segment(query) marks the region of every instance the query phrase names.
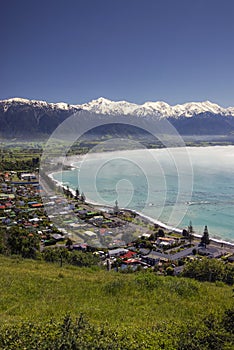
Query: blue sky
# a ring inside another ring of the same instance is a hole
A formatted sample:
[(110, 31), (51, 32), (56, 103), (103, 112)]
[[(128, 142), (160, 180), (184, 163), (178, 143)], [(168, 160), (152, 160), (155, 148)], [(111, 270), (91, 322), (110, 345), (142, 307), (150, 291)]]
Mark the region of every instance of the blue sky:
[(84, 103), (101, 96), (115, 100), (126, 100), (139, 103), (162, 100), (171, 104), (193, 101), (209, 100), (224, 106), (234, 106), (234, 0), (78, 0), (8, 0), (1, 2), (0, 38), (1, 42), (0, 67), (0, 98), (20, 97), (45, 100), (52, 102)]

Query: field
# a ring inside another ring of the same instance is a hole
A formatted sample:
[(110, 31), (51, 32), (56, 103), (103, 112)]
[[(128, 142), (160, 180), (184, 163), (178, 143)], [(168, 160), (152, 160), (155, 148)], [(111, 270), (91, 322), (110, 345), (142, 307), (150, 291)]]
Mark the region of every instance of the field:
[[(50, 321), (59, 322), (67, 315), (73, 319), (81, 315), (96, 329), (104, 328), (116, 335), (116, 339), (126, 331), (130, 340), (137, 335), (147, 339), (146, 334), (154, 333), (155, 341), (151, 336), (144, 348), (150, 348), (151, 342), (161, 341), (168, 342), (168, 349), (180, 349), (174, 343), (178, 342), (177, 333), (189, 327), (199, 327), (208, 316), (212, 314), (217, 324), (226, 310), (233, 308), (233, 288), (221, 283), (214, 284), (181, 278), (157, 276), (149, 272), (143, 272), (132, 274), (124, 274), (97, 269), (79, 268), (65, 265), (61, 268), (58, 264), (51, 264), (43, 262), (23, 259), (16, 257), (9, 258), (0, 256), (0, 262), (1, 273), (0, 278), (0, 302), (1, 324), (5, 332), (18, 327), (22, 331), (22, 324), (26, 322), (42, 329), (47, 328)], [(142, 349), (140, 347), (129, 345), (128, 349)], [(15, 347), (2, 347), (6, 349), (21, 349), (15, 345)], [(94, 350), (97, 347), (89, 347)], [(52, 346), (47, 349), (54, 349)], [(17, 334), (21, 334), (18, 329)], [(119, 349), (125, 348), (120, 346)]]

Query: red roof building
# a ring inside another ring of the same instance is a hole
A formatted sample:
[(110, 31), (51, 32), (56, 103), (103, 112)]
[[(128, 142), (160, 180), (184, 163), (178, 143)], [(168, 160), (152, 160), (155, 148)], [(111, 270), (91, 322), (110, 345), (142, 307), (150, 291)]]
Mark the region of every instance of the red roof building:
[(123, 255), (120, 256), (121, 259), (130, 259), (134, 256), (138, 254), (137, 253), (133, 251), (129, 251)]

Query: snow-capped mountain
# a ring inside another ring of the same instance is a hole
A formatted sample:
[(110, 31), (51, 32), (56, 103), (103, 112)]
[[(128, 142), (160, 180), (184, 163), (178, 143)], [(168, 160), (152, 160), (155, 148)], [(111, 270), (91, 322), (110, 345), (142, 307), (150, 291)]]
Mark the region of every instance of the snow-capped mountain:
[(199, 102), (191, 102), (183, 104), (178, 104), (172, 106), (162, 101), (154, 102), (146, 102), (141, 105), (124, 101), (114, 101), (101, 97), (84, 104), (71, 105), (63, 102), (57, 103), (49, 103), (45, 101), (32, 100), (19, 98), (13, 98), (0, 101), (0, 105), (4, 104), (4, 112), (13, 105), (47, 108), (54, 110), (60, 110), (71, 111), (83, 109), (95, 113), (116, 115), (129, 115), (144, 116), (153, 115), (153, 116), (170, 118), (189, 117), (203, 113), (208, 113), (217, 114), (225, 116), (234, 116), (234, 107), (224, 108), (218, 105), (209, 101)]
[(47, 136), (51, 134), (57, 126), (72, 114), (78, 111), (87, 111), (87, 118), (89, 112), (93, 114), (109, 114), (113, 116), (130, 115), (136, 117), (146, 118), (152, 116), (159, 118), (167, 118), (182, 135), (216, 135), (220, 134), (225, 135), (234, 134), (234, 107), (224, 108), (214, 103), (208, 101), (202, 102), (193, 102), (171, 106), (164, 102), (146, 102), (141, 105), (124, 101), (112, 101), (102, 97), (84, 104), (70, 105), (66, 103), (49, 103), (45, 101), (41, 101), (18, 98), (14, 98), (0, 101), (0, 137), (4, 138), (15, 137), (27, 138), (28, 136), (33, 137)]
[(208, 101), (202, 102), (192, 102), (183, 104), (179, 104), (172, 106), (166, 103), (161, 101), (157, 102), (146, 102), (141, 105), (136, 104), (125, 101), (112, 101), (108, 99), (100, 97), (100, 98), (79, 106), (80, 108), (96, 113), (118, 115), (127, 115), (146, 116), (151, 115), (156, 116), (161, 118), (164, 117), (168, 118), (191, 117), (203, 113), (207, 113), (217, 114), (225, 116), (234, 116), (234, 107), (224, 108), (220, 107), (218, 104), (212, 103)]
[(4, 111), (5, 111), (9, 110), (7, 109), (14, 105), (17, 106), (27, 106), (43, 108), (48, 108), (54, 110), (62, 110), (79, 109), (79, 107), (74, 105), (72, 105), (72, 106), (68, 104), (63, 102), (57, 103), (49, 103), (45, 101), (32, 100), (21, 98), (16, 98), (13, 98), (0, 101), (0, 105), (3, 105), (4, 107)]
[(79, 110), (79, 107), (71, 106), (64, 103), (48, 103), (44, 101), (40, 101), (17, 98), (14, 98), (0, 101), (0, 137), (5, 138), (12, 138), (44, 137), (52, 133), (55, 128), (71, 114)]

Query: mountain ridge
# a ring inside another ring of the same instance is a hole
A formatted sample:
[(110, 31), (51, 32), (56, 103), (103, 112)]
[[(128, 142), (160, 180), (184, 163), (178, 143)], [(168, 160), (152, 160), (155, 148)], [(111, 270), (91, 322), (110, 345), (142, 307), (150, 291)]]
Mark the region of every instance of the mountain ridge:
[(160, 117), (179, 117), (183, 116), (190, 117), (197, 114), (208, 112), (215, 114), (219, 114), (227, 116), (234, 116), (234, 107), (225, 108), (218, 105), (209, 101), (197, 102), (190, 102), (182, 104), (170, 105), (163, 101), (148, 101), (142, 104), (131, 103), (126, 101), (114, 101), (101, 97), (99, 99), (93, 100), (85, 104), (79, 106), (80, 108), (91, 111), (97, 113), (107, 114), (107, 113), (119, 115), (120, 114), (134, 114), (139, 116), (143, 116), (152, 115)]
[(46, 106), (55, 109), (69, 110), (74, 109), (80, 110), (81, 109), (96, 113), (118, 115), (123, 115), (134, 114), (138, 116), (143, 116), (152, 115), (160, 117), (175, 117), (177, 118), (182, 116), (189, 117), (203, 113), (210, 112), (208, 113), (219, 114), (225, 116), (234, 116), (234, 107), (222, 107), (215, 103), (208, 101), (209, 100), (198, 102), (188, 102), (181, 104), (171, 105), (163, 101), (148, 101), (141, 104), (134, 103), (123, 100), (115, 101), (102, 97), (83, 104), (70, 104), (63, 102), (54, 103), (45, 101), (27, 99), (15, 97), (10, 99), (0, 100), (0, 104), (5, 104), (5, 106), (15, 103), (39, 106)]
[[(190, 102), (179, 105), (179, 104), (172, 106), (162, 101), (152, 102), (148, 101), (140, 105), (124, 101), (112, 101), (102, 97), (87, 103), (74, 105), (62, 102), (56, 103), (50, 103), (43, 101), (25, 99), (17, 97), (0, 101), (0, 137), (4, 139), (15, 138), (21, 138), (25, 139), (30, 138), (46, 137), (50, 136), (57, 126), (74, 113), (81, 111), (87, 111), (87, 119), (89, 114), (98, 114), (111, 115), (117, 118), (116, 121), (118, 124), (118, 116), (128, 115), (138, 118), (152, 118), (161, 119), (166, 118), (177, 130), (182, 135), (234, 135), (234, 107), (224, 108), (216, 104), (209, 101), (197, 102)], [(111, 133), (115, 129), (113, 126), (106, 130), (102, 129), (102, 133)]]

